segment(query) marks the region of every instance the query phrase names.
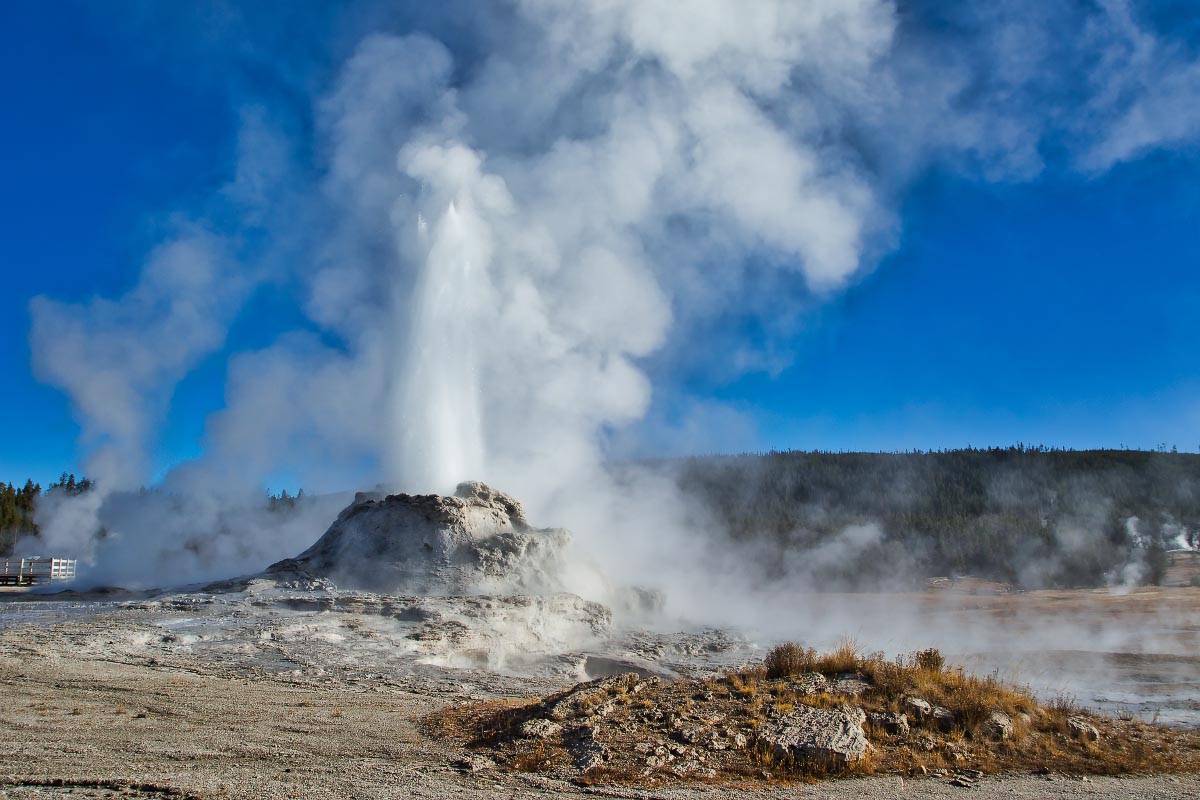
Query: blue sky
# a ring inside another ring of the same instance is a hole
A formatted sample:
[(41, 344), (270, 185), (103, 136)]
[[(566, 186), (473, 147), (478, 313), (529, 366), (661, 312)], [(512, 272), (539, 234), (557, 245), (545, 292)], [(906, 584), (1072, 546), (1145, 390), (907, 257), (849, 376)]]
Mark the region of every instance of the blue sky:
[[(746, 423), (712, 439), (725, 449), (806, 448), (877, 450), (1033, 443), (1081, 448), (1099, 446), (1200, 448), (1200, 331), (1196, 323), (1200, 297), (1200, 151), (1194, 142), (1147, 152), (1097, 174), (1082, 173), (1061, 163), (1050, 142), (1046, 169), (1030, 180), (989, 179), (983, 173), (928, 166), (896, 192), (896, 246), (846, 289), (815, 305), (776, 348), (784, 354), (781, 368), (718, 380), (692, 375), (681, 380), (695, 399), (734, 408)], [(286, 106), (294, 87), (323, 81), (336, 46), (310, 57), (294, 50), (277, 83), (244, 51), (207, 41), (193, 50), (174, 47), (188, 32), (164, 29), (162, 41), (148, 45), (158, 17), (141, 26), (98, 11), (100, 5), (13, 2), (0, 9), (0, 85), (6, 106), (0, 149), (5, 155), (0, 200), (0, 376), (0, 411), (7, 422), (0, 450), (0, 480), (52, 480), (61, 470), (82, 470), (79, 426), (63, 393), (36, 382), (31, 369), (28, 304), (36, 294), (72, 302), (122, 294), (136, 282), (144, 255), (161, 240), (174, 214), (202, 207), (233, 170), (240, 105), (248, 96)], [(206, 416), (222, 406), (228, 355), (268, 345), (278, 333), (307, 326), (287, 286), (260, 288), (234, 321), (224, 347), (200, 360), (176, 388), (152, 458), (158, 469), (197, 454)], [(197, 54), (215, 54), (213, 63), (196, 64)]]
[(753, 375), (724, 391), (770, 413), (770, 446), (867, 449), (948, 447), (1022, 442), (1074, 447), (1156, 447), (1163, 443), (1190, 450), (1199, 449), (1196, 310), (1200, 304), (1200, 241), (1195, 234), (1200, 213), (1200, 163), (1192, 153), (1148, 158), (1094, 179), (1051, 175), (1029, 184), (993, 186), (934, 175), (916, 185), (905, 203), (903, 243), (871, 275), (819, 313), (819, 321), (796, 342), (796, 363), (776, 379)]
[(5, 5), (0, 46), (0, 79), (7, 102), (6, 123), (0, 127), (0, 147), (6, 155), (0, 206), (0, 264), (6, 289), (0, 297), (0, 372), (5, 376), (0, 398), (4, 417), (12, 421), (0, 452), (0, 473), (9, 481), (31, 475), (43, 482), (65, 470), (78, 469), (75, 441), (79, 431), (64, 395), (33, 380), (30, 363), (28, 302), (38, 293), (71, 299), (122, 292), (136, 277), (141, 256), (155, 238), (156, 217), (219, 182), (228, 159), (230, 112), (221, 98), (173, 81), (150, 60), (123, 48), (121, 39), (95, 27), (82, 12), (59, 14), (47, 4), (19, 3)]

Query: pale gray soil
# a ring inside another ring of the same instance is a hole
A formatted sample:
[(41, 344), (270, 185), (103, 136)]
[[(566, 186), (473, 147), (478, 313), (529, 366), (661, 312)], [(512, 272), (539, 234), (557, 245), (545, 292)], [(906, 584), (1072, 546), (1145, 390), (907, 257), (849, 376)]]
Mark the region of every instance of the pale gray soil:
[[(370, 607), (363, 613), (295, 610), (294, 604), (250, 604), (245, 597), (189, 596), (127, 602), (42, 602), (6, 604), (0, 612), (0, 797), (348, 798), (511, 798), (572, 796), (849, 798), (978, 796), (992, 798), (1077, 797), (1117, 798), (1200, 797), (1200, 778), (1164, 776), (1127, 779), (1017, 776), (986, 780), (972, 788), (957, 788), (940, 779), (841, 780), (822, 784), (763, 787), (751, 792), (712, 786), (654, 792), (579, 787), (545, 777), (488, 770), (467, 774), (454, 765), (466, 753), (422, 733), (421, 718), (447, 704), (544, 695), (574, 682), (589, 660), (586, 652), (544, 658), (523, 677), (494, 669), (450, 669), (444, 662), (443, 620), (419, 629)], [(627, 634), (613, 654), (669, 671), (704, 662), (717, 667), (753, 653), (745, 642), (711, 630), (685, 635)]]
[(750, 794), (716, 786), (656, 793), (578, 788), (561, 782), (497, 772), (462, 774), (451, 763), (463, 754), (421, 734), (419, 718), (450, 699), (414, 694), (397, 685), (366, 688), (345, 683), (313, 688), (265, 678), (247, 679), (207, 674), (200, 664), (195, 671), (74, 658), (57, 647), (70, 637), (20, 637), (10, 630), (0, 642), (0, 680), (6, 700), (0, 742), (0, 794), (6, 797), (153, 797), (256, 798), (543, 797), (595, 795), (618, 797), (940, 797), (970, 794), (985, 797), (1088, 797), (1105, 798), (1200, 797), (1200, 779), (1191, 776), (1126, 779), (1017, 777), (988, 780), (971, 789), (953, 787), (940, 780), (847, 780), (813, 786), (774, 787)]

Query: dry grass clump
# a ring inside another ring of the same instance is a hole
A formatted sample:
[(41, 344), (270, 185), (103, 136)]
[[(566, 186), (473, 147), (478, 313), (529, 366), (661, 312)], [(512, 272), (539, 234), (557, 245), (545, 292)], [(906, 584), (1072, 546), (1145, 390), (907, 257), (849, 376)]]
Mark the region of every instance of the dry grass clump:
[[(906, 712), (905, 700), (910, 697), (919, 698), (953, 712), (958, 727), (968, 734), (975, 734), (992, 713), (999, 711), (1018, 721), (1039, 707), (1036, 701), (1024, 690), (1004, 684), (994, 675), (978, 677), (957, 669), (946, 669), (946, 658), (935, 648), (929, 648), (889, 660), (880, 653), (861, 654), (853, 641), (846, 641), (825, 655), (795, 643), (786, 643), (771, 650), (765, 659), (766, 677), (792, 678), (809, 673), (818, 673), (832, 679), (850, 674), (859, 676), (869, 684), (857, 701), (868, 712)], [(799, 697), (796, 701), (817, 707), (832, 708), (846, 702), (844, 696), (823, 692)], [(758, 690), (746, 685), (752, 673), (743, 670), (736, 675), (744, 694)]]
[(730, 674), (727, 679), (734, 694), (739, 697), (752, 700), (757, 696), (759, 683), (769, 677), (770, 673), (761, 669), (751, 668), (742, 671)]
[(914, 653), (912, 657), (913, 658), (914, 666), (918, 669), (936, 673), (940, 673), (944, 668), (946, 664), (946, 660), (937, 648), (929, 648)]
[(510, 765), (515, 771), (528, 773), (543, 772), (548, 770), (553, 766), (555, 759), (553, 755), (544, 743), (539, 741), (529, 748), (517, 753)]
[(512, 735), (513, 729), (518, 720), (514, 715), (531, 706), (530, 699), (495, 700), (448, 707), (423, 719), (421, 727), (425, 733), (434, 737), (471, 745), (489, 745)]
[(822, 655), (812, 648), (805, 648), (797, 643), (789, 642), (779, 645), (768, 652), (763, 663), (767, 679), (777, 679), (791, 677), (808, 673), (820, 673), (828, 675), (835, 675), (853, 672), (859, 667), (860, 659), (856, 643), (849, 639), (844, 641), (834, 650)]
[(778, 679), (815, 671), (814, 667), (817, 655), (815, 650), (811, 648), (805, 648), (798, 644), (791, 642), (787, 642), (772, 649), (764, 659), (765, 677), (772, 679)]
[(879, 710), (903, 711), (902, 702), (906, 697), (916, 697), (951, 711), (962, 728), (972, 733), (994, 712), (1001, 712), (1016, 720), (1037, 710), (1038, 705), (1027, 690), (1007, 685), (994, 675), (980, 677), (971, 675), (960, 669), (946, 669), (944, 659), (936, 650), (925, 650), (890, 662), (877, 655), (860, 659), (858, 671), (872, 683), (867, 697), (887, 707)]

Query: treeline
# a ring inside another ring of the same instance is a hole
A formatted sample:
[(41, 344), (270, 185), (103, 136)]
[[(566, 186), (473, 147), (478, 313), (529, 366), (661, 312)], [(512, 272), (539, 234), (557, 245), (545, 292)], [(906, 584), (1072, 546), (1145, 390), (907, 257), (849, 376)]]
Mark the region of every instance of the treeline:
[[(35, 519), (35, 514), (38, 502), (43, 493), (42, 487), (30, 479), (21, 488), (11, 483), (0, 483), (0, 556), (12, 555), (15, 542), (23, 537), (39, 535)], [(77, 479), (74, 474), (63, 472), (58, 481), (50, 484), (45, 491), (79, 494), (92, 490), (94, 482), (86, 477)]]
[[(35, 516), (39, 501), (47, 494), (57, 492), (73, 495), (83, 494), (93, 489), (95, 485), (94, 481), (86, 477), (77, 478), (73, 473), (63, 473), (57, 482), (51, 483), (44, 491), (40, 485), (29, 480), (21, 487), (11, 484), (0, 483), (0, 557), (13, 555), (16, 542), (27, 537), (36, 537), (40, 535)], [(306, 498), (303, 489), (292, 495), (285, 489), (276, 494), (267, 490), (265, 498), (267, 510), (282, 512), (291, 510)], [(143, 487), (138, 491), (145, 493), (153, 491)]]
[(703, 517), (737, 545), (745, 557), (758, 558), (767, 578), (808, 580), (821, 587), (893, 584), (931, 576), (970, 575), (1028, 587), (1158, 583), (1165, 573), (1169, 548), (1200, 545), (1200, 455), (1161, 451), (1099, 450), (1077, 451), (1019, 446), (1004, 448), (901, 453), (774, 452), (739, 456), (694, 458), (657, 464), (669, 471)]
[(285, 487), (280, 493), (276, 494), (267, 489), (267, 506), (269, 511), (287, 511), (293, 509), (297, 503), (303, 502), (305, 495), (303, 488), (299, 488), (295, 495), (290, 495)]

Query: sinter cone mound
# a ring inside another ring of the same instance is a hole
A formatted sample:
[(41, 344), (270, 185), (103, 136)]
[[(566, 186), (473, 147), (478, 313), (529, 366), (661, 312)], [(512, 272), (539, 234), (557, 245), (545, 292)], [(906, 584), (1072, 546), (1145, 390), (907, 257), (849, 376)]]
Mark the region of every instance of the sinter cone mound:
[(316, 543), (295, 558), (278, 562), (267, 569), (267, 576), (307, 580), (328, 580), (343, 588), (380, 592), (431, 595), (486, 593), (537, 594), (562, 591), (563, 551), (570, 537), (565, 529), (535, 528), (527, 523), (521, 505), (514, 499), (479, 482), (460, 483), (454, 496), (360, 493)]

